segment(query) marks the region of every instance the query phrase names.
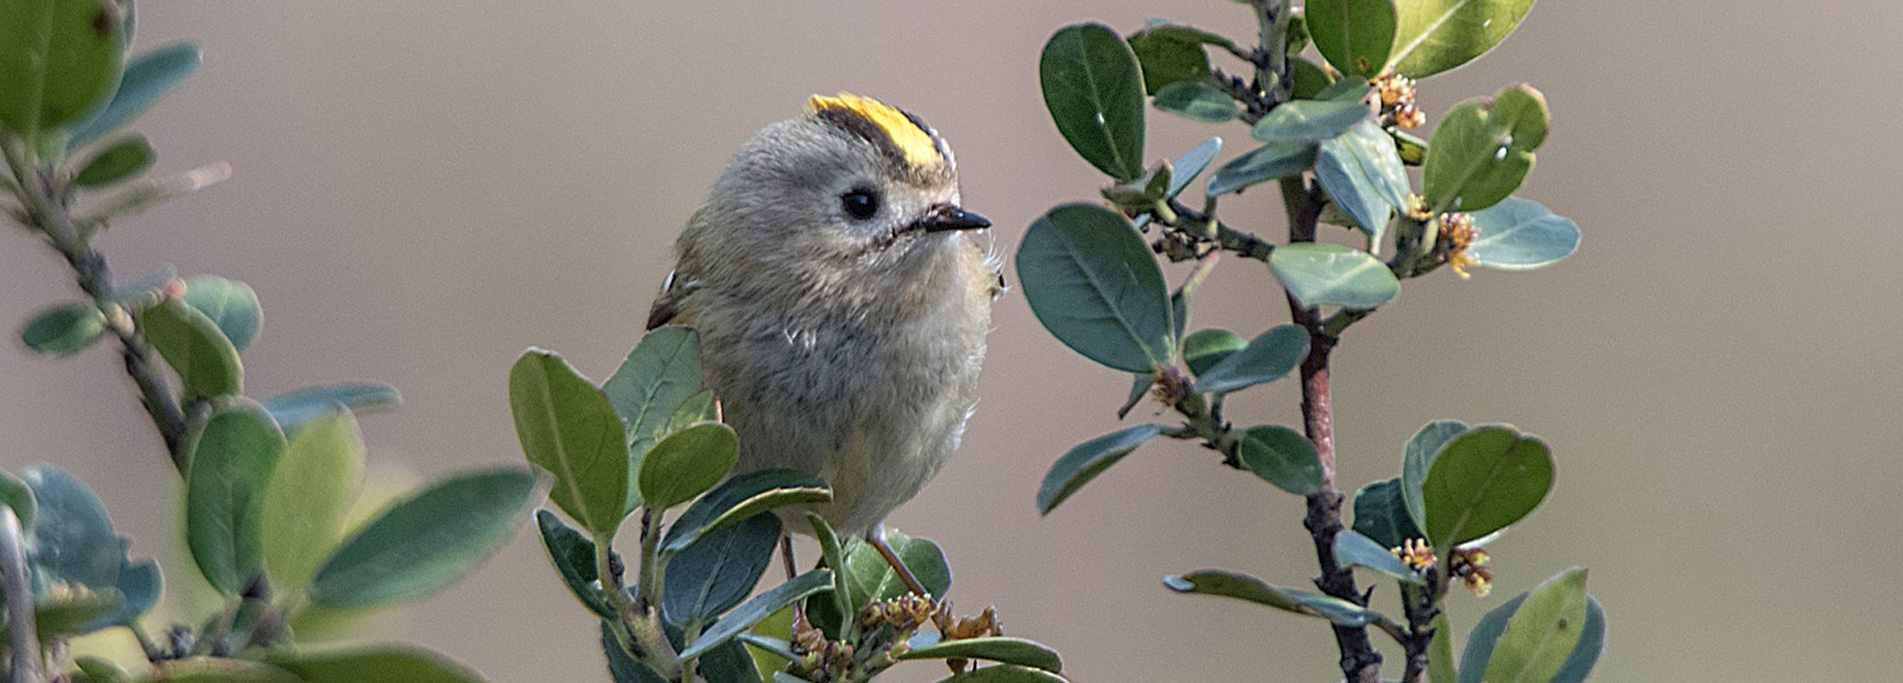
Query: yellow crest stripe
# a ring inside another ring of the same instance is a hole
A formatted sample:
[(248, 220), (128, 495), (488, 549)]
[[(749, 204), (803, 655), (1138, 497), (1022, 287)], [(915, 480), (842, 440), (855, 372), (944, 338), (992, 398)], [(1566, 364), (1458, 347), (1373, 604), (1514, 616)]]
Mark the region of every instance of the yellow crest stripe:
[(930, 134), (898, 109), (875, 99), (841, 92), (835, 98), (816, 94), (808, 100), (808, 110), (815, 113), (831, 109), (854, 113), (870, 122), (885, 135), (901, 153), (909, 165), (926, 166), (941, 161), (936, 142)]

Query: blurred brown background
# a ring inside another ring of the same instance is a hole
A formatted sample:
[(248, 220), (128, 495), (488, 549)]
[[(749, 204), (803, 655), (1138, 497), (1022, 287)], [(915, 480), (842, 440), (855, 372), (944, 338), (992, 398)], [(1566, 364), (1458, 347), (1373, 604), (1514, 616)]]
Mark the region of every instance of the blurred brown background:
[[(1336, 372), (1343, 479), (1350, 487), (1394, 473), (1406, 437), (1431, 418), (1511, 422), (1549, 439), (1560, 457), (1560, 484), (1546, 505), (1496, 545), (1496, 597), (1451, 599), (1461, 634), (1484, 610), (1570, 564), (1588, 564), (1612, 632), (1596, 681), (1882, 680), (1903, 665), (1885, 622), (1901, 609), (1897, 428), (1903, 376), (1893, 345), (1903, 336), (1903, 237), (1896, 220), (1901, 5), (1877, 1), (1546, 2), (1498, 51), (1422, 89), (1430, 124), (1452, 102), (1527, 80), (1549, 96), (1557, 121), (1525, 193), (1579, 222), (1586, 235), (1580, 254), (1551, 271), (1411, 281), (1399, 301), (1350, 333)], [(115, 227), (102, 244), (126, 279), (164, 262), (249, 281), (263, 297), (268, 323), (247, 359), (253, 394), (348, 378), (387, 380), (405, 392), (403, 409), (363, 421), (375, 467), (427, 475), (469, 465), (520, 461), (503, 390), (508, 364), (530, 344), (559, 350), (599, 379), (633, 346), (648, 300), (670, 263), (665, 248), (735, 147), (759, 125), (796, 114), (808, 93), (853, 89), (919, 112), (953, 142), (964, 170), (966, 205), (995, 219), (998, 250), (1012, 251), (1024, 227), (1050, 205), (1093, 197), (1099, 178), (1067, 149), (1043, 110), (1034, 66), (1045, 36), (1064, 23), (1096, 19), (1130, 31), (1155, 14), (1243, 37), (1254, 31), (1245, 8), (1218, 0), (914, 2), (167, 2), (142, 4), (141, 45), (196, 39), (207, 55), (199, 77), (140, 124), (161, 152), (161, 173), (227, 159), (237, 171), (229, 183)], [(1032, 500), (1043, 470), (1071, 444), (1109, 429), (1128, 380), (1079, 358), (1046, 335), (1017, 294), (1001, 301), (980, 410), (959, 456), (894, 525), (941, 541), (955, 562), (959, 606), (1000, 605), (1009, 632), (1058, 646), (1077, 681), (1335, 681), (1333, 642), (1319, 624), (1232, 603), (1170, 594), (1159, 577), (1205, 565), (1236, 568), (1295, 585), (1314, 573), (1298, 502), (1182, 443), (1147, 446), (1046, 519)], [(164, 557), (172, 582), (191, 571), (175, 552), (176, 481), (109, 351), (47, 361), (14, 346), (0, 355), (0, 466), (55, 461), (96, 486), (138, 551)], [(527, 532), (477, 575), (387, 624), (390, 631), (451, 653), (500, 681), (603, 680), (593, 626), (562, 588)], [(1196, 304), (1197, 324), (1256, 332), (1287, 315), (1266, 269), (1231, 260)], [(0, 320), (16, 326), (40, 305), (75, 294), (57, 259), (18, 232), (0, 241)], [(1172, 157), (1218, 129), (1153, 113), (1149, 156)], [(1294, 387), (1278, 384), (1233, 403), (1239, 422), (1294, 419)], [(1224, 215), (1269, 235), (1282, 229), (1271, 192), (1255, 192)], [(1227, 157), (1248, 147), (1246, 129), (1229, 125)], [(932, 680), (924, 664), (899, 668), (897, 680)]]

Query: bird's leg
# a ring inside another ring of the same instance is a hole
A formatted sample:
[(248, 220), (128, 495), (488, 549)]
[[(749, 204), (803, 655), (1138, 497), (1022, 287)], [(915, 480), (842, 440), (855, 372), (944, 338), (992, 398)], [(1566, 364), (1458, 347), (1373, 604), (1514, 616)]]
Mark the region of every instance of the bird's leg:
[(909, 569), (884, 539), (884, 525), (878, 525), (863, 538), (872, 545), (901, 578), (912, 593), (936, 600)]

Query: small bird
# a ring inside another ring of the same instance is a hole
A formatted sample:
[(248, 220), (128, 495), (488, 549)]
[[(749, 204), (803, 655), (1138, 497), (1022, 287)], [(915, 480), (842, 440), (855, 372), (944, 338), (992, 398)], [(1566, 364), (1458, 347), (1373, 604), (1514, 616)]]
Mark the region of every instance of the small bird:
[[(740, 437), (738, 472), (785, 467), (814, 474), (831, 484), (833, 501), (812, 508), (842, 535), (859, 535), (874, 546), (917, 594), (926, 592), (884, 541), (883, 518), (919, 492), (956, 449), (973, 409), (993, 301), (1003, 292), (1002, 266), (966, 236), (991, 226), (988, 220), (961, 207), (956, 164), (944, 140), (917, 117), (875, 99), (844, 94), (811, 97), (804, 116), (767, 125), (741, 147), (676, 242), (677, 263), (652, 307), (647, 326), (682, 325), (698, 330), (705, 383), (721, 401), (725, 420)], [(812, 533), (799, 511), (781, 515), (791, 530)]]

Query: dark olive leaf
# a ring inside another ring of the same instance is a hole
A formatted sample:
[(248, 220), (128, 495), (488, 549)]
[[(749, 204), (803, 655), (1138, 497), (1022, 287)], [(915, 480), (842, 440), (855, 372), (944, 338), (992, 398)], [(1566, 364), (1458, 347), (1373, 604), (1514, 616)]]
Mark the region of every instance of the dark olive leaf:
[(439, 480), (413, 496), (394, 504), (347, 539), (316, 573), (307, 590), (315, 603), (334, 608), (362, 607), (422, 598), (458, 581), (490, 557), (508, 539), (528, 505), (536, 479), (528, 470), (506, 467), (471, 471)]
[(1323, 89), (1315, 95), (1313, 99), (1322, 100), (1365, 101), (1370, 93), (1371, 85), (1368, 80), (1359, 76), (1350, 75), (1342, 78)]
[(1058, 460), (1047, 474), (1039, 491), (1037, 501), (1040, 512), (1046, 515), (1084, 485), (1146, 441), (1160, 434), (1160, 425), (1145, 424), (1131, 427), (1094, 438), (1074, 447)]
[(1252, 130), (1252, 137), (1265, 143), (1314, 143), (1338, 137), (1369, 117), (1370, 111), (1367, 105), (1357, 101), (1319, 100), (1294, 100), (1278, 106), (1256, 123)]
[(1155, 382), (1155, 376), (1151, 374), (1140, 374), (1132, 374), (1133, 383), (1125, 402), (1118, 410), (1116, 414), (1119, 419), (1123, 419), (1148, 393)]
[(334, 384), (311, 386), (285, 392), (264, 401), (262, 405), (288, 433), (312, 419), (328, 414), (338, 406), (343, 406), (356, 414), (392, 408), (400, 401), (400, 395), (394, 387), (386, 384), (366, 382), (344, 382)]
[(1371, 78), (1381, 73), (1386, 66), (1394, 45), (1398, 11), (1393, 0), (1310, 0), (1304, 3), (1304, 17), (1317, 50), (1340, 71)]
[(133, 134), (119, 140), (93, 156), (74, 178), (73, 183), (81, 187), (96, 188), (108, 186), (131, 178), (148, 169), (156, 161), (156, 153), (143, 135)]
[(1421, 575), (1408, 567), (1401, 559), (1392, 554), (1389, 548), (1362, 534), (1352, 530), (1343, 530), (1336, 535), (1333, 550), (1338, 561), (1346, 565), (1363, 567), (1389, 576), (1408, 584), (1425, 585), (1425, 580)]
[(1396, 129), (1388, 131), (1390, 136), (1394, 139), (1398, 155), (1406, 166), (1420, 166), (1424, 161), (1429, 142), (1415, 135)]
[(1165, 87), (1181, 82), (1207, 80), (1211, 73), (1209, 59), (1203, 46), (1205, 41), (1197, 38), (1212, 35), (1184, 27), (1165, 24), (1149, 27), (1130, 36), (1127, 42), (1138, 61), (1146, 94), (1155, 95)]
[(307, 649), (271, 653), (264, 658), (269, 663), (292, 673), (307, 683), (359, 683), (367, 681), (388, 681), (396, 683), (481, 683), (485, 680), (479, 673), (441, 654), (411, 646), (379, 644), (374, 645), (315, 651)]
[(1407, 210), (1410, 194), (1409, 181), (1392, 139), (1372, 120), (1364, 120), (1339, 136), (1320, 143), (1315, 166), (1316, 178), (1337, 206), (1351, 217), (1358, 228), (1370, 235), (1371, 243), (1380, 245), (1393, 210)]
[[(872, 602), (890, 600), (908, 594), (910, 590), (899, 575), (872, 545), (859, 538), (843, 540), (842, 554), (845, 570), (837, 575), (836, 583), (845, 586), (843, 593), (851, 609), (843, 614), (856, 615)], [(886, 529), (884, 535), (889, 546), (935, 600), (941, 600), (948, 594), (952, 581), (951, 570), (942, 550), (937, 544), (927, 539), (911, 537), (892, 529)], [(842, 622), (844, 618), (830, 600), (813, 600), (807, 602), (809, 618), (819, 623)]]
[(305, 679), (289, 671), (267, 663), (244, 659), (217, 658), (200, 656), (186, 659), (162, 661), (153, 664), (151, 671), (139, 681), (143, 683), (309, 683)]
[(698, 658), (698, 673), (708, 683), (762, 683), (761, 675), (756, 669), (746, 644), (736, 637), (710, 650)]
[(32, 491), (36, 506), (32, 524), (27, 530), (31, 539), (28, 558), (35, 575), (91, 587), (117, 586), (128, 543), (116, 535), (104, 507), (92, 490), (76, 477), (53, 465), (39, 464), (24, 469), (21, 478)]
[(1539, 439), (1506, 426), (1484, 426), (1475, 428), (1449, 440), (1434, 459), (1421, 488), (1427, 522), (1425, 530), (1432, 547), (1443, 551), (1492, 533), (1520, 520), (1543, 500), (1553, 484), (1554, 465), (1549, 447)]
[[(806, 609), (809, 619), (821, 628), (829, 638), (840, 639), (846, 631), (846, 620), (857, 613), (857, 606), (860, 602), (852, 593), (852, 584), (844, 570), (838, 569), (846, 566), (846, 556), (841, 540), (826, 521), (816, 513), (810, 510), (804, 512), (804, 516), (821, 548), (823, 565), (832, 570), (831, 592), (826, 600), (806, 600)], [(824, 612), (827, 607), (832, 612)]]
[(1454, 437), (1467, 431), (1470, 427), (1466, 423), (1456, 420), (1445, 419), (1431, 422), (1418, 430), (1405, 447), (1401, 480), (1403, 485), (1402, 493), (1406, 503), (1408, 515), (1416, 528), (1426, 528), (1425, 504), (1422, 495), (1422, 488), (1432, 463), (1442, 447)]
[(1473, 225), (1480, 233), (1466, 252), (1479, 266), (1505, 270), (1529, 270), (1548, 266), (1563, 260), (1577, 250), (1581, 238), (1579, 230), (1573, 221), (1554, 214), (1545, 207), (1531, 200), (1515, 197), (1509, 197), (1494, 206), (1472, 213)]
[[(1200, 376), (1234, 353), (1248, 347), (1249, 341), (1228, 330), (1211, 328), (1202, 330), (1185, 337), (1182, 343), (1182, 353), (1185, 363), (1194, 375)], [(1142, 376), (1140, 388), (1133, 390), (1133, 396), (1139, 399), (1152, 383), (1152, 378)]]
[(689, 506), (667, 531), (661, 546), (662, 551), (668, 553), (678, 552), (705, 535), (774, 509), (793, 505), (829, 502), (832, 496), (824, 481), (812, 475), (789, 469), (772, 469), (746, 473), (731, 477)]
[(23, 530), (31, 530), (38, 506), (32, 488), (23, 480), (8, 472), (0, 471), (0, 504), (12, 509)]
[(1393, 51), (1388, 61), (1398, 73), (1413, 78), (1423, 78), (1453, 69), (1481, 56), (1505, 39), (1519, 24), (1536, 0), (1409, 0), (1397, 3), (1399, 11)]
[(106, 318), (96, 305), (75, 303), (58, 305), (44, 309), (34, 315), (20, 333), (21, 340), (33, 351), (50, 356), (64, 356), (74, 354), (89, 348), (104, 334)]
[[(602, 384), (602, 389), (627, 425), (626, 431), (628, 452), (639, 458), (663, 435), (664, 426), (701, 390), (702, 373), (697, 335), (693, 329), (676, 326), (664, 326), (648, 332), (612, 375)], [(631, 510), (636, 504), (632, 491), (627, 508)], [(637, 461), (631, 463), (630, 472), (639, 472)]]
[(1260, 478), (1292, 494), (1307, 495), (1319, 489), (1322, 482), (1322, 471), (1318, 456), (1311, 442), (1303, 435), (1285, 427), (1270, 425), (1257, 425), (1245, 430), (1238, 448), (1240, 461)]
[[(202, 60), (198, 46), (191, 43), (179, 43), (162, 47), (134, 58), (127, 64), (117, 89), (109, 103), (88, 121), (70, 127), (67, 145), (69, 149), (76, 149), (131, 122), (175, 89), (196, 70)], [(128, 13), (127, 24), (129, 30), (132, 18)]]
[(598, 570), (596, 566), (595, 544), (581, 532), (565, 524), (551, 511), (542, 508), (535, 513), (538, 530), (550, 560), (572, 594), (588, 609), (603, 618), (615, 618), (612, 610), (607, 604), (598, 583)]
[(1425, 538), (1425, 534), (1420, 531), (1409, 517), (1402, 491), (1403, 485), (1399, 477), (1365, 485), (1355, 494), (1353, 529), (1389, 549), (1403, 546), (1405, 540)]
[(670, 681), (646, 665), (636, 660), (625, 651), (612, 631), (608, 622), (604, 621), (600, 624), (600, 644), (607, 660), (607, 667), (614, 683), (670, 683)]
[(290, 591), (301, 589), (340, 540), (345, 521), (363, 479), (366, 451), (352, 414), (336, 405), (328, 415), (314, 419), (288, 437), (287, 445), (268, 479), (260, 519), (263, 568), (274, 589)]
[(122, 20), (116, 7), (102, 0), (0, 0), (0, 75), (0, 83), (5, 83), (9, 95), (0, 99), (0, 125), (30, 142), (39, 141), (46, 132), (90, 115), (110, 100), (119, 82), (125, 45)]
[(968, 639), (941, 641), (933, 645), (916, 648), (900, 656), (900, 660), (915, 659), (979, 659), (1034, 668), (1054, 673), (1062, 673), (1062, 662), (1058, 653), (1039, 643), (1025, 639), (1002, 637), (982, 637)]
[(1199, 374), (1194, 390), (1200, 393), (1225, 393), (1276, 380), (1286, 375), (1299, 365), (1308, 352), (1309, 341), (1307, 332), (1298, 326), (1285, 324), (1271, 328), (1250, 341), (1245, 347), (1224, 357), (1212, 367)]
[(1166, 364), (1173, 360), (1175, 331), (1169, 295), (1153, 254), (1123, 216), (1097, 205), (1071, 204), (1053, 208), (1028, 229), (1016, 254), (1017, 269), (1028, 303), (1044, 326), (1061, 341), (1089, 359), (1125, 372), (1149, 372), (1156, 364)]
[(1588, 599), (1585, 588), (1587, 572), (1584, 568), (1575, 567), (1550, 578), (1531, 591), (1524, 602), (1515, 610), (1493, 648), (1482, 678), (1488, 681), (1549, 681), (1558, 674), (1579, 644), (1588, 621)]
[(1067, 679), (1055, 674), (1039, 669), (1006, 664), (1001, 664), (974, 669), (942, 679), (937, 683), (1067, 683)]
[(718, 619), (691, 645), (680, 653), (683, 658), (695, 657), (733, 638), (784, 607), (807, 597), (829, 589), (833, 584), (832, 571), (816, 569), (761, 593)]
[(743, 601), (756, 585), (771, 561), (780, 539), (782, 524), (776, 515), (756, 515), (736, 525), (704, 536), (667, 560), (662, 593), (662, 614), (669, 623), (679, 626), (705, 623)]
[(1133, 181), (1143, 174), (1144, 100), (1145, 91), (1139, 62), (1128, 44), (1112, 30), (1099, 24), (1078, 24), (1057, 31), (1045, 45), (1038, 70), (1046, 105), (1061, 134), (1086, 161), (1116, 180)]
[(1206, 186), (1206, 193), (1212, 197), (1239, 191), (1260, 183), (1298, 174), (1311, 168), (1316, 160), (1316, 145), (1305, 143), (1283, 143), (1265, 145), (1227, 162), (1212, 175)]
[(597, 538), (612, 537), (626, 514), (625, 503), (638, 495), (630, 484), (627, 444), (622, 422), (608, 398), (556, 353), (535, 349), (527, 350), (511, 370), (509, 381), (510, 400), (518, 437), (528, 461), (554, 474), (554, 483), (548, 497)]
[(214, 412), (193, 435), (186, 447), (189, 465), (186, 473), (185, 514), (186, 538), (193, 560), (209, 584), (227, 597), (243, 590), (262, 569), (263, 513), (269, 479), (287, 443), (280, 429), (262, 406), (238, 397)]
[(247, 284), (213, 275), (204, 275), (187, 280), (184, 302), (213, 321), (237, 351), (242, 352), (249, 346), (261, 328), (261, 308), (255, 291)]
[(1242, 111), (1241, 106), (1227, 93), (1211, 84), (1201, 81), (1179, 81), (1165, 86), (1156, 92), (1154, 102), (1158, 109), (1197, 121), (1219, 123), (1235, 119)]
[(1334, 77), (1321, 66), (1305, 58), (1298, 57), (1291, 60), (1291, 96), (1297, 100), (1307, 100), (1318, 99), (1318, 95), (1334, 83)]
[(1551, 116), (1542, 94), (1527, 85), (1506, 88), (1490, 99), (1478, 98), (1465, 101), (1449, 110), (1433, 134), (1422, 165), (1425, 202), (1436, 212), (1456, 210), (1476, 213), (1507, 198), (1522, 183), (1536, 161), (1534, 151), (1545, 141)]
[(1447, 619), (1446, 612), (1442, 610), (1436, 614), (1431, 623), (1434, 633), (1429, 645), (1428, 683), (1458, 683), (1458, 677), (1452, 645), (1454, 635)]
[(1165, 586), (1180, 593), (1206, 594), (1243, 600), (1299, 614), (1320, 617), (1338, 625), (1354, 627), (1364, 626), (1380, 617), (1377, 613), (1349, 602), (1314, 592), (1275, 586), (1248, 575), (1222, 570), (1201, 570), (1164, 579)]
[(665, 510), (689, 501), (711, 488), (729, 473), (738, 457), (738, 439), (731, 427), (715, 422), (702, 422), (671, 434), (657, 442), (643, 459), (639, 473), (639, 487), (647, 505), (657, 510)]
[(190, 397), (207, 398), (243, 393), (243, 370), (237, 349), (210, 318), (180, 301), (170, 300), (142, 310), (138, 317), (139, 327), (153, 347), (181, 379), (185, 391)]
[(1336, 305), (1351, 309), (1370, 309), (1380, 306), (1399, 293), (1399, 281), (1386, 265), (1368, 253), (1339, 245), (1323, 243), (1299, 243), (1279, 246), (1271, 254), (1270, 260), (1272, 271), (1287, 290), (1304, 306)]

